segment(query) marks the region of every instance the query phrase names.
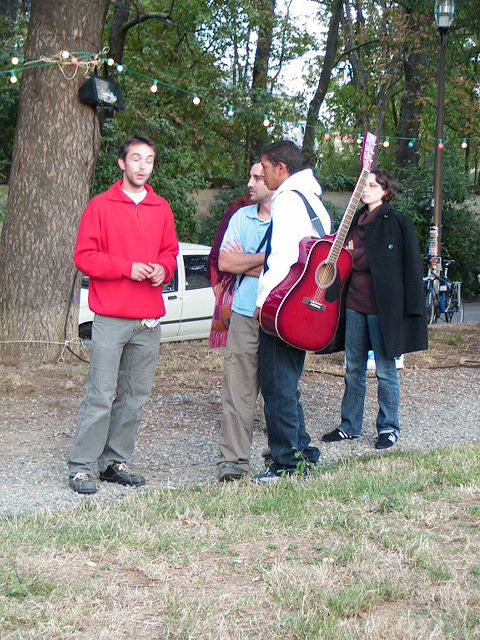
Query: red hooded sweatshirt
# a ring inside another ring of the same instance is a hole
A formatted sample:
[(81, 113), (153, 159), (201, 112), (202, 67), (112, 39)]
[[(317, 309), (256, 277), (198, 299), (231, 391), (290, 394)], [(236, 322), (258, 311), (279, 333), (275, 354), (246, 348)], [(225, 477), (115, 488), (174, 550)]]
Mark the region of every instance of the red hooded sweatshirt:
[(150, 186), (146, 185), (147, 195), (138, 206), (122, 191), (122, 179), (108, 190), (92, 199), (87, 206), (80, 223), (74, 258), (75, 265), (82, 273), (90, 277), (89, 296), (89, 307), (96, 313), (110, 317), (130, 319), (159, 318), (166, 314), (162, 296), (162, 287), (152, 287), (150, 279), (140, 282), (131, 280), (132, 263), (136, 262), (161, 264), (166, 272), (165, 283), (170, 280), (176, 268), (176, 259), (179, 249), (175, 231), (173, 214), (167, 202), (156, 194)]

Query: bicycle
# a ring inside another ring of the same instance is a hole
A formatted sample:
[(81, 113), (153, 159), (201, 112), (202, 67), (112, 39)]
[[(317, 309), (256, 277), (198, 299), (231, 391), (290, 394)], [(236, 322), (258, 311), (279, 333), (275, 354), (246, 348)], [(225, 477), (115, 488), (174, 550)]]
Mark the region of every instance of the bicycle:
[(424, 282), (425, 296), (427, 315), (427, 324), (433, 324), (442, 319), (447, 323), (452, 323), (454, 317), (461, 323), (464, 318), (464, 307), (461, 292), (461, 282), (448, 280), (448, 269), (456, 262), (453, 260), (443, 260), (444, 276), (440, 276), (434, 273), (430, 267), (427, 276), (423, 278)]

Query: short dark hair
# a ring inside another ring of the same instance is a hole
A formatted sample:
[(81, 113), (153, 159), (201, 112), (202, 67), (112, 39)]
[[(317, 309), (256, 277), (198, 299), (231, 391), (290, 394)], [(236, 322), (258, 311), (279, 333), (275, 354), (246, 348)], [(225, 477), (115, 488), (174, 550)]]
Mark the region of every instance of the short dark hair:
[(302, 170), (302, 151), (296, 144), (289, 140), (281, 140), (268, 146), (262, 151), (261, 156), (267, 159), (275, 166), (282, 162), (285, 165), (290, 175)]
[(382, 198), (382, 201), (387, 202), (394, 200), (398, 193), (398, 186), (394, 179), (387, 171), (380, 169), (374, 169), (370, 172), (375, 175), (377, 183), (381, 186), (384, 191), (386, 192)]
[(131, 136), (124, 140), (120, 146), (118, 150), (118, 159), (125, 160), (128, 153), (129, 147), (133, 144), (144, 144), (152, 148), (153, 152), (156, 153), (156, 147), (155, 143), (151, 140), (145, 137), (139, 136)]

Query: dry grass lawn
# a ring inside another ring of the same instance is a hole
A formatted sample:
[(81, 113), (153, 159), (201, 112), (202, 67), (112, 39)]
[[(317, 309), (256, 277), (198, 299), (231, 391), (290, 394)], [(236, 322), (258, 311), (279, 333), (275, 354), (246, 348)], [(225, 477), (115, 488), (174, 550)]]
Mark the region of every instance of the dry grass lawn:
[(0, 536), (0, 637), (4, 640), (22, 638), (149, 639), (331, 639), (406, 640), (433, 639), (472, 640), (480, 638), (480, 566), (479, 445), (424, 455), (393, 455), (349, 462), (322, 472), (308, 481), (286, 479), (273, 488), (257, 488), (248, 483), (181, 491), (157, 491), (125, 501), (121, 506), (109, 509), (90, 508), (88, 501), (75, 513), (59, 513), (2, 521)]

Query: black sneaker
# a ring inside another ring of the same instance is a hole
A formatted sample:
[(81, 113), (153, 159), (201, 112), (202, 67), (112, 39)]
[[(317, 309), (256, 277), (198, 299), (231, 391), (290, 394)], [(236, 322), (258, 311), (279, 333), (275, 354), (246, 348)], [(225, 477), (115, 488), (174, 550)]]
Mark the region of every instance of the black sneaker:
[(358, 439), (358, 436), (354, 436), (347, 434), (343, 429), (337, 428), (332, 431), (323, 435), (321, 439), (324, 442), (335, 442), (339, 441), (348, 440)]
[(69, 485), (71, 489), (78, 493), (83, 494), (92, 494), (96, 493), (97, 489), (96, 485), (93, 481), (93, 476), (85, 472), (79, 472), (69, 478)]
[(247, 472), (238, 465), (234, 463), (224, 462), (219, 465), (218, 479), (220, 483), (221, 483), (239, 480), (246, 476)]
[(384, 449), (389, 448), (395, 445), (398, 439), (397, 433), (393, 432), (387, 433), (381, 433), (378, 438), (375, 444), (375, 449)]
[(112, 463), (105, 471), (99, 473), (99, 479), (102, 481), (112, 482), (127, 486), (141, 486), (145, 484), (145, 479), (143, 476), (134, 474), (125, 462)]

